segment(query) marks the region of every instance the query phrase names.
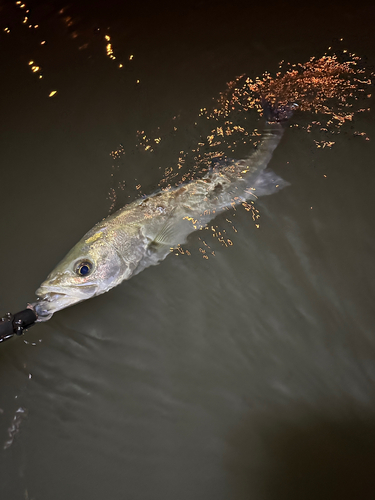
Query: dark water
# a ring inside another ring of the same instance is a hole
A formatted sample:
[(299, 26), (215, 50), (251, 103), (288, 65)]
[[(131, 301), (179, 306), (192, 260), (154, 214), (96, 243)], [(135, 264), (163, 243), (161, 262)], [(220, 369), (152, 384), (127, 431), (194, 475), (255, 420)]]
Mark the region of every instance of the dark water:
[[(146, 500), (238, 499), (267, 500), (375, 498), (375, 436), (374, 241), (374, 112), (357, 114), (352, 125), (335, 137), (333, 148), (316, 148), (313, 135), (290, 127), (272, 160), (272, 166), (292, 186), (258, 203), (260, 228), (243, 207), (230, 214), (237, 233), (221, 214), (214, 224), (225, 229), (233, 244), (226, 247), (206, 232), (204, 239), (216, 256), (202, 259), (202, 232), (193, 234), (185, 247), (192, 255), (169, 256), (161, 265), (147, 270), (108, 293), (56, 314), (49, 322), (35, 326), (25, 337), (0, 345), (0, 390), (1, 498), (45, 500), (119, 499)], [(40, 27), (29, 29), (19, 5), (3, 2), (1, 9), (1, 261), (0, 310), (18, 311), (34, 298), (34, 290), (83, 233), (109, 213), (109, 190), (125, 179), (117, 204), (136, 197), (138, 183), (145, 193), (154, 191), (165, 169), (177, 163), (180, 151), (189, 151), (197, 140), (194, 125), (201, 108), (209, 106), (230, 80), (243, 73), (253, 76), (276, 70), (279, 60), (295, 62), (321, 55), (332, 43), (365, 57), (367, 67), (374, 64), (373, 9), (370, 4), (310, 5), (203, 2), (147, 3), (140, 5), (80, 2), (67, 5), (57, 2), (29, 2), (29, 20)], [(163, 140), (153, 153), (138, 147), (137, 131), (157, 137), (159, 126)], [(126, 152), (117, 170), (109, 154), (121, 144)], [(108, 58), (103, 34), (110, 34), (116, 61)], [(32, 60), (42, 68), (42, 80), (27, 65)], [(308, 122), (313, 117), (297, 115), (294, 120)], [(352, 134), (362, 130), (370, 140)]]

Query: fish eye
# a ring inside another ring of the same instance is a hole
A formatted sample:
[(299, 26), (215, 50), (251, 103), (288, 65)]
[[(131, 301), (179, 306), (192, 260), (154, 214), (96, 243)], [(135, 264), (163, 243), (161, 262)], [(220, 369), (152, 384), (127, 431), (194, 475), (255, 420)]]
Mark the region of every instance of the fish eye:
[(85, 260), (77, 263), (75, 270), (76, 273), (80, 276), (85, 276), (91, 273), (93, 266), (92, 262), (88, 261), (89, 260)]

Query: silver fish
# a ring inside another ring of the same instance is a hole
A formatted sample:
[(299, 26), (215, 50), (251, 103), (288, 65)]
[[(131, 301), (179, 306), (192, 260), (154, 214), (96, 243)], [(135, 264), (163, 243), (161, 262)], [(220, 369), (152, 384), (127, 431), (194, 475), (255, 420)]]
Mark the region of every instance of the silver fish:
[(30, 306), (35, 310), (39, 321), (46, 321), (57, 311), (107, 291), (152, 265), (156, 265), (166, 257), (172, 249), (185, 242), (188, 235), (194, 231), (202, 228), (218, 214), (226, 209), (250, 199), (271, 194), (288, 185), (288, 183), (266, 168), (283, 134), (284, 129), (283, 124), (290, 116), (297, 105), (293, 104), (273, 110), (269, 107), (265, 109), (267, 119), (262, 141), (251, 155), (241, 160), (218, 161), (202, 179), (196, 180), (160, 191), (145, 198), (135, 200), (93, 227), (71, 250), (50, 274), (37, 290), (38, 301)]

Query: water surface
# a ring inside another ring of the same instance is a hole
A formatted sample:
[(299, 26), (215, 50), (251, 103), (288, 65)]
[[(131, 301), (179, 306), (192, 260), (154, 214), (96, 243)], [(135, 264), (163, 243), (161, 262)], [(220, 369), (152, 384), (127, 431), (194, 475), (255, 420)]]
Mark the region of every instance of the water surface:
[[(233, 244), (224, 245), (206, 229), (190, 236), (183, 255), (173, 255), (108, 293), (56, 314), (49, 322), (35, 326), (23, 339), (13, 339), (0, 346), (0, 392), (1, 498), (45, 500), (111, 499), (154, 500), (372, 498), (375, 436), (374, 300), (373, 160), (374, 116), (372, 112), (359, 114), (334, 140), (333, 147), (317, 148), (318, 132), (289, 127), (270, 166), (292, 184), (286, 190), (258, 202), (260, 218), (255, 221), (244, 207), (218, 217), (213, 223)], [(210, 105), (234, 78), (244, 73), (253, 77), (275, 71), (280, 60), (293, 63), (322, 55), (332, 44), (365, 57), (367, 67), (374, 63), (374, 31), (369, 21), (372, 8), (364, 4), (333, 9), (317, 4), (302, 7), (252, 6), (242, 2), (145, 3), (140, 7), (102, 2), (66, 6), (63, 2), (30, 2), (28, 22), (19, 4), (2, 2), (1, 33), (2, 102), (1, 113), (1, 310), (19, 311), (34, 298), (34, 290), (83, 233), (108, 214), (116, 189), (118, 205), (155, 189), (167, 169), (178, 164), (180, 153), (194, 148), (201, 129), (200, 110)], [(305, 126), (313, 117), (297, 113), (293, 123)], [(163, 137), (148, 151), (142, 137)], [(126, 153), (115, 161), (109, 154), (121, 147)]]

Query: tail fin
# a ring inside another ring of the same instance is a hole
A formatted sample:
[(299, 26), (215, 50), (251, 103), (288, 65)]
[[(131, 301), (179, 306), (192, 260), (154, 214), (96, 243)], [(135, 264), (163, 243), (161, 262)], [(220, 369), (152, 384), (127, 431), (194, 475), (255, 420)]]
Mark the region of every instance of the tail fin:
[(264, 115), (268, 123), (279, 123), (284, 124), (290, 119), (294, 112), (298, 107), (298, 103), (288, 103), (284, 105), (279, 105), (276, 103), (273, 107), (270, 102), (263, 97), (262, 96), (261, 101)]

